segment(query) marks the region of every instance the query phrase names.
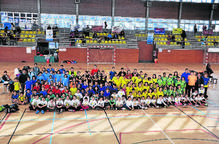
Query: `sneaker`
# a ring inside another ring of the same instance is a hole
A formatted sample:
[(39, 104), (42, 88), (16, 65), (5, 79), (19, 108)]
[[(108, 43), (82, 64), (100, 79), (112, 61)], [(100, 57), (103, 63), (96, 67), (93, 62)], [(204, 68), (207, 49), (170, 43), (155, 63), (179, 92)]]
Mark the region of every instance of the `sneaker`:
[(197, 107), (200, 105), (195, 105)]
[(159, 108), (159, 106), (156, 106), (156, 108)]
[(36, 113), (37, 114), (41, 111), (37, 110)]
[(184, 104), (185, 107), (187, 104)]
[(125, 110), (125, 108), (122, 108), (122, 110)]
[(147, 110), (149, 108), (146, 107), (143, 109)]
[(44, 114), (44, 110), (42, 110), (41, 113)]
[(164, 108), (167, 108), (167, 106), (164, 106)]
[(63, 111), (63, 109), (61, 109), (60, 112), (61, 114)]
[(205, 106), (208, 106), (208, 104), (205, 104)]
[(72, 111), (75, 112), (75, 110)]
[(117, 111), (117, 108), (116, 109)]
[(70, 112), (73, 112), (73, 110), (71, 109), (67, 110)]
[(83, 109), (80, 109), (80, 111), (83, 111)]
[(49, 110), (46, 111), (49, 112)]
[(190, 106), (193, 104), (189, 103), (189, 107)]

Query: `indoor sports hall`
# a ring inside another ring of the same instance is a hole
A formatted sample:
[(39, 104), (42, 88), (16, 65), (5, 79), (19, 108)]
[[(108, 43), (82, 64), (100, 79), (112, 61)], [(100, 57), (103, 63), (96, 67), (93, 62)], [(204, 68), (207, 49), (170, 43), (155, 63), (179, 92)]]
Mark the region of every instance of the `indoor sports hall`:
[(219, 144), (219, 87), (217, 81), (219, 77), (219, 0), (76, 0), (0, 0), (0, 137), (0, 144), (59, 144), (63, 143), (98, 144), (177, 144), (189, 143), (194, 144)]

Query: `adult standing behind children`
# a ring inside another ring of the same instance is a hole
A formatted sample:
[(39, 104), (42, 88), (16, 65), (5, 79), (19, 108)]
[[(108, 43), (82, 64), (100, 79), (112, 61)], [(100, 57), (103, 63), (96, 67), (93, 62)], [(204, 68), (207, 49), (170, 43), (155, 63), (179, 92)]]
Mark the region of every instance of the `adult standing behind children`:
[(25, 84), (26, 80), (27, 82), (27, 77), (29, 77), (29, 74), (28, 76), (27, 71), (23, 69), (22, 72), (22, 73), (19, 77), (19, 81), (21, 85), (21, 91), (24, 92)]
[(37, 63), (35, 63), (33, 69), (33, 73), (34, 71), (35, 76), (39, 76), (38, 75), (40, 71), (39, 66), (38, 68)]
[[(195, 86), (197, 79), (197, 77), (194, 73), (194, 71), (191, 71), (191, 75), (188, 76), (188, 95), (190, 98), (190, 91), (193, 90), (195, 90)], [(192, 92), (193, 92), (194, 91), (192, 91)]]
[(181, 75), (181, 80), (184, 76), (184, 78), (186, 82), (186, 94), (189, 94), (187, 93), (188, 91), (188, 77), (190, 74), (188, 68), (186, 68), (184, 73)]

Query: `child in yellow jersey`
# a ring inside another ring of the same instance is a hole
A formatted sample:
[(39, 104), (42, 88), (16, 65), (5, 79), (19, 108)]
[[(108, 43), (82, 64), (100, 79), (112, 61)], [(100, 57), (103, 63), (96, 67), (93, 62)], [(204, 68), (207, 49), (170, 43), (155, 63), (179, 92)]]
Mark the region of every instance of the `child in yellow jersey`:
[(149, 77), (148, 78), (148, 85), (153, 84), (153, 80)]
[(142, 96), (141, 91), (138, 91), (137, 95), (135, 95), (139, 98), (143, 97)]
[(164, 95), (162, 87), (161, 86), (157, 92), (157, 96), (159, 96), (156, 98), (159, 98), (160, 94), (163, 98)]
[(19, 92), (21, 86), (17, 78), (15, 78), (14, 81), (14, 91)]
[(125, 87), (123, 86), (127, 84), (126, 78), (124, 76), (121, 80), (121, 87)]
[(158, 97), (157, 90), (155, 88), (153, 92), (154, 94), (153, 95), (157, 98)]
[(72, 87), (71, 89), (70, 87), (70, 91), (72, 95), (75, 95), (76, 91), (77, 93), (77, 88), (76, 87)]
[(148, 83), (146, 82), (143, 87), (143, 90), (147, 89), (146, 90), (146, 92), (148, 92), (150, 88), (148, 85)]
[(144, 89), (142, 93), (142, 97), (144, 97), (146, 99), (148, 93), (146, 89)]
[(141, 81), (143, 81), (143, 85), (148, 82), (148, 78), (145, 76), (143, 80)]
[(134, 76), (130, 79), (134, 82), (132, 83), (136, 83), (136, 81), (138, 78), (136, 73), (134, 73)]
[(158, 82), (157, 81), (156, 74), (153, 74), (152, 79), (152, 80), (154, 84)]
[(114, 82), (116, 79), (117, 81), (119, 76), (116, 75), (112, 78), (112, 82)]
[(27, 101), (25, 96), (23, 92), (21, 92), (18, 98), (18, 103), (19, 105), (23, 105), (27, 104)]
[(138, 85), (142, 80), (140, 75), (138, 75), (138, 78), (137, 78), (135, 83)]
[(153, 95), (153, 90), (151, 89), (149, 89), (148, 96), (150, 96), (151, 99)]
[(132, 93), (133, 97), (137, 97), (137, 95), (135, 89), (132, 89)]
[(121, 85), (120, 78), (118, 75), (114, 81), (113, 81), (116, 85), (119, 89), (120, 87), (120, 83)]
[(130, 94), (128, 93), (131, 92), (132, 92), (132, 88), (130, 84), (130, 82), (126, 88), (126, 95)]

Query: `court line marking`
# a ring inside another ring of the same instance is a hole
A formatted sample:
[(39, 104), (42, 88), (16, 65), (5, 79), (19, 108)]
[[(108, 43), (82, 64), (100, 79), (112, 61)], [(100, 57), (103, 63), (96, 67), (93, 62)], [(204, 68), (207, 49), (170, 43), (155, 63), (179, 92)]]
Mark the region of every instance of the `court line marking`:
[[(89, 132), (90, 130), (90, 126), (89, 125), (87, 113), (86, 109), (85, 108), (85, 113), (87, 121)], [(91, 136), (91, 133), (90, 134)]]
[[(121, 115), (113, 117), (108, 117), (111, 118), (134, 118), (143, 117), (147, 117), (147, 116), (139, 114), (134, 114), (136, 115)], [(30, 119), (14, 120), (7, 120), (7, 122), (11, 122), (24, 121), (42, 121), (53, 120), (52, 118), (47, 118), (49, 119)], [(149, 115), (152, 117), (160, 117), (165, 116), (169, 117), (176, 116), (185, 116), (182, 114), (166, 114), (164, 115)], [(55, 120), (84, 120), (87, 118), (57, 118)], [(189, 114), (187, 115), (194, 116), (202, 116), (207, 114)], [(102, 118), (106, 119), (106, 117), (92, 117), (88, 118), (88, 119), (92, 120), (90, 119), (95, 119)], [(215, 115), (219, 114), (219, 113), (210, 113), (207, 115)], [(3, 123), (6, 120), (2, 120)]]
[[(43, 137), (32, 143), (33, 144), (35, 144), (45, 139), (51, 135), (57, 134), (60, 133), (60, 132), (74, 127), (82, 125), (87, 123), (87, 121), (79, 123), (78, 123), (74, 125), (66, 127), (60, 130), (56, 131), (51, 134), (47, 134), (49, 135)], [(102, 119), (98, 119), (92, 120), (89, 122), (100, 121), (98, 120), (103, 120), (103, 117)]]
[(0, 125), (3, 120), (4, 122), (4, 119), (8, 113), (5, 113), (5, 114), (1, 120), (0, 121)]
[(219, 139), (219, 137), (208, 129), (201, 124), (193, 118), (185, 113), (185, 112), (176, 106), (174, 107), (176, 108), (180, 111), (182, 112), (191, 119), (195, 122), (200, 126), (206, 130), (210, 133), (216, 138)]
[(195, 109), (203, 114), (205, 114), (207, 118), (209, 118), (216, 121), (218, 124), (218, 120), (215, 120), (215, 118), (208, 116), (208, 114), (202, 111), (195, 107), (191, 105), (192, 108)]
[[(109, 132), (110, 133), (114, 131), (111, 130), (109, 131), (88, 131), (74, 132), (63, 132), (57, 133), (61, 135), (69, 134), (73, 134), (88, 133), (105, 133)], [(27, 136), (36, 135), (40, 135), (53, 134), (51, 133), (34, 133), (36, 134), (31, 133), (29, 134), (16, 134), (13, 136)], [(12, 135), (10, 135), (0, 135), (0, 137), (8, 137)]]
[[(172, 132), (177, 131), (196, 131), (194, 130), (202, 131), (207, 134), (215, 138), (216, 137), (207, 131), (203, 129), (182, 129), (178, 130), (163, 130), (169, 132), (174, 131)], [(162, 132), (158, 130), (153, 130), (155, 131), (147, 131), (133, 132), (120, 132), (120, 143), (122, 140), (122, 134), (127, 134), (142, 133), (147, 133), (158, 132)]]
[(115, 136), (118, 143), (119, 144), (120, 144), (120, 142), (117, 135), (116, 134), (111, 122), (105, 110), (106, 109), (103, 109), (106, 116), (111, 127), (113, 131)]
[(217, 103), (210, 102), (212, 101), (207, 100), (208, 102), (216, 106), (219, 106), (219, 105), (215, 104)]
[[(191, 138), (171, 138), (174, 140), (190, 140), (197, 141), (197, 140), (201, 141), (214, 142), (219, 142), (219, 140), (204, 139)], [(152, 142), (165, 140), (169, 140), (165, 138), (163, 139), (156, 139), (144, 141), (137, 142), (135, 143), (131, 143), (134, 144), (138, 144)]]
[[(53, 119), (51, 131), (51, 133), (53, 133), (55, 120), (55, 116), (56, 112), (54, 110)], [(52, 134), (50, 137), (50, 144), (52, 143)]]
[(1, 124), (0, 129), (0, 131), (5, 124), (11, 114), (12, 113), (9, 113), (6, 118), (5, 121)]
[(154, 124), (155, 125), (160, 129), (160, 130), (172, 144), (175, 144), (171, 139), (163, 130), (151, 117), (152, 116), (148, 115), (143, 109), (141, 110), (145, 113), (146, 117), (147, 115), (148, 117)]
[[(19, 124), (20, 124), (20, 122), (19, 120), (10, 138), (8, 142), (8, 144), (10, 144), (10, 142), (15, 133), (17, 129)], [(25, 111), (26, 113), (26, 107), (21, 117), (20, 116), (20, 120), (23, 118)]]

